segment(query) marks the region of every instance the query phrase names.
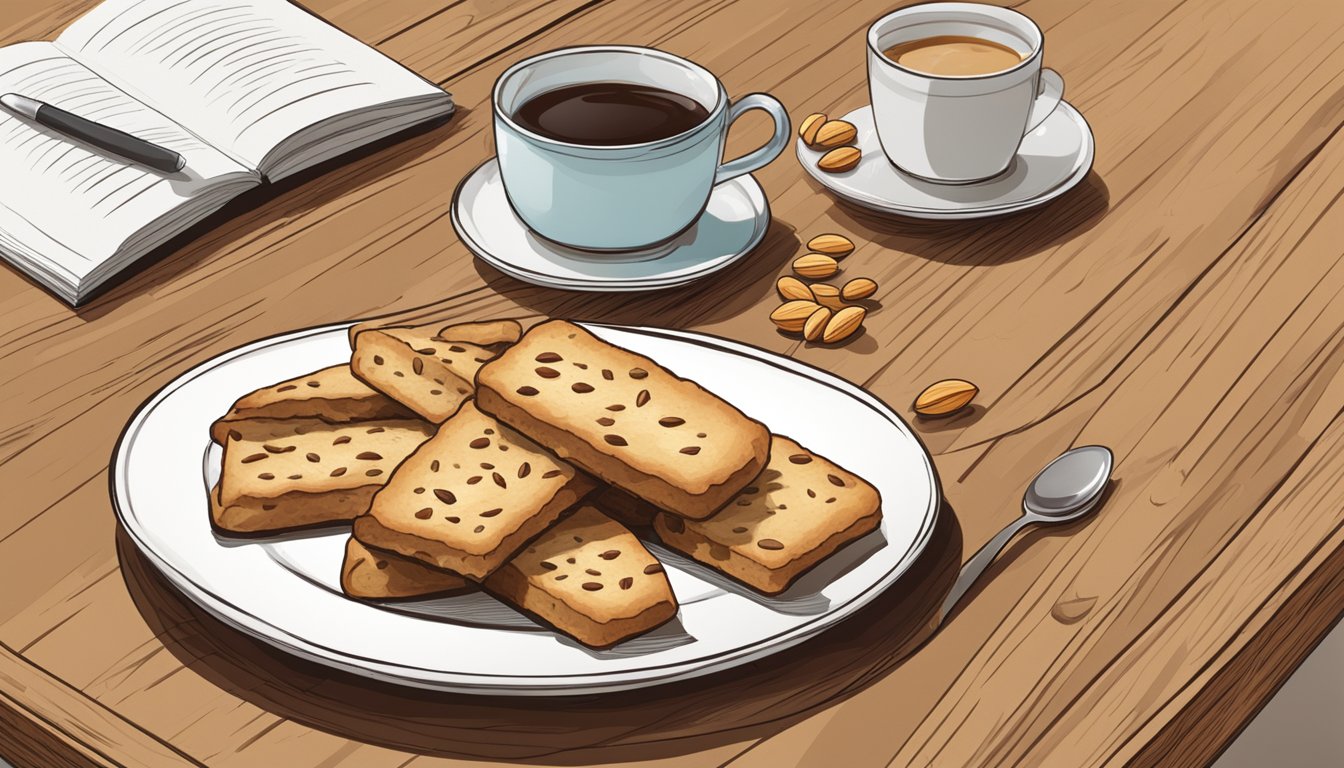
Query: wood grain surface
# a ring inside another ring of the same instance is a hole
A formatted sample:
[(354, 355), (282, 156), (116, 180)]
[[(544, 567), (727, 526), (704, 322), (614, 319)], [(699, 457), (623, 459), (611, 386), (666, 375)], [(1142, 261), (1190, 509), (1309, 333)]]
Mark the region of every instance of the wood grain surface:
[[(450, 122), (250, 196), (177, 242), (89, 305), (73, 311), (6, 268), (0, 282), (0, 596), (0, 753), (20, 765), (667, 765), (710, 766), (1207, 765), (1344, 611), (1344, 252), (1344, 137), (1344, 5), (1332, 0), (1027, 0), (1014, 4), (1047, 32), (1046, 64), (1059, 71), (1098, 140), (1095, 168), (1079, 187), (1042, 209), (983, 222), (931, 223), (877, 218), (838, 203), (807, 177), (789, 153), (758, 173), (775, 219), (751, 258), (702, 284), (664, 293), (596, 296), (529, 287), (474, 261), (453, 232), (447, 209), (456, 181), (492, 154), (489, 88), (518, 58), (568, 44), (612, 42), (652, 45), (694, 59), (720, 75), (732, 95), (765, 90), (783, 100), (796, 121), (814, 110), (839, 115), (866, 102), (862, 35), (893, 3), (739, 2), (327, 0), (306, 7), (454, 92), (460, 111)], [(107, 463), (118, 433), (137, 404), (188, 367), (257, 337), (352, 318), (470, 319), (560, 316), (703, 330), (753, 344), (830, 370), (899, 405), (937, 378), (967, 378), (982, 387), (975, 409), (950, 420), (912, 423), (934, 456), (948, 505), (931, 547), (910, 578), (836, 630), (776, 657), (709, 679), (631, 694), (538, 702), (432, 695), (377, 685), (294, 660), (228, 629), (177, 596), (117, 530), (107, 493)], [(1117, 453), (1116, 481), (1094, 519), (1020, 537), (942, 628), (930, 620), (958, 565), (1013, 516), (1029, 477), (1063, 449), (1103, 442)], [(815, 233), (844, 232), (860, 245), (842, 273), (880, 283), (864, 334), (839, 347), (813, 346), (775, 332), (773, 281)], [(83, 0), (11, 0), (0, 18), (0, 41), (51, 37), (90, 6)], [(740, 154), (768, 136), (766, 121), (749, 114), (730, 136), (728, 155)]]

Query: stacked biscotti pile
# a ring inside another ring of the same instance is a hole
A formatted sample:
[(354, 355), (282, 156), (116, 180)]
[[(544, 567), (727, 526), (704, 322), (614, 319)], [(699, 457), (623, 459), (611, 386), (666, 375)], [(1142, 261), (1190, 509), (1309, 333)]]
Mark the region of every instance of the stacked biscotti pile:
[(661, 564), (640, 541), (649, 536), (765, 594), (778, 594), (814, 565), (879, 525), (879, 493), (867, 482), (749, 418), (699, 385), (565, 321), (542, 322), (526, 332), (513, 320), (432, 327), (379, 328), (352, 332), (352, 361), (248, 394), (214, 425), (211, 435), (224, 446), (223, 474), (211, 500), (213, 525), (230, 534), (266, 534), (318, 525), (353, 524), (340, 581), (349, 597), (373, 600), (420, 598), (480, 589), (590, 647), (606, 647), (651, 630), (674, 617), (678, 606)]

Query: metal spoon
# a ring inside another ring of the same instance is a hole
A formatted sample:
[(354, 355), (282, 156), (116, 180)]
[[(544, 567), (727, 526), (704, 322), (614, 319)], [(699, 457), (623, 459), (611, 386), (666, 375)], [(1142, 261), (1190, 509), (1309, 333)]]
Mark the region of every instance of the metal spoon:
[(1075, 448), (1057, 457), (1037, 474), (1028, 487), (1023, 499), (1023, 515), (1008, 525), (979, 550), (964, 566), (940, 610), (939, 622), (945, 618), (1011, 539), (1026, 526), (1038, 523), (1061, 523), (1077, 519), (1093, 510), (1107, 486), (1113, 466), (1113, 455), (1107, 447), (1093, 445)]

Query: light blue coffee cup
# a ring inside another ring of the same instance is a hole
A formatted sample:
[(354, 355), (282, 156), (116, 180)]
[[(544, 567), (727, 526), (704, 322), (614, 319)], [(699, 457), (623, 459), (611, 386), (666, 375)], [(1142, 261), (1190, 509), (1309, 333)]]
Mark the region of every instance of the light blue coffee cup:
[[(629, 46), (583, 46), (552, 51), (514, 64), (496, 82), (493, 94), (495, 139), (502, 180), (511, 206), (532, 232), (571, 248), (600, 251), (635, 251), (667, 241), (690, 227), (704, 211), (714, 186), (762, 167), (775, 159), (789, 142), (789, 121), (782, 103), (767, 94), (753, 93), (730, 105), (725, 87), (711, 72), (687, 60), (655, 49)], [(568, 86), (593, 82), (618, 82), (660, 88), (692, 98), (706, 108), (710, 116), (699, 125), (680, 134), (647, 143), (611, 146), (594, 146), (569, 143), (542, 136), (519, 126), (511, 117), (523, 103), (542, 93)], [(743, 157), (721, 163), (728, 127), (740, 115), (754, 108), (770, 113), (776, 130), (768, 143)]]

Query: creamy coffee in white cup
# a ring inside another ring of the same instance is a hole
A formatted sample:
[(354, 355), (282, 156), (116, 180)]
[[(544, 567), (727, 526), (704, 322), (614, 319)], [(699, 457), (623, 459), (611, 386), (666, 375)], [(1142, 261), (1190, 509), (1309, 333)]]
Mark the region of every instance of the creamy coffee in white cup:
[[(493, 95), (495, 139), (503, 186), (513, 209), (533, 232), (568, 247), (600, 251), (630, 251), (663, 243), (690, 227), (705, 209), (714, 186), (757, 169), (773, 160), (789, 142), (789, 121), (784, 107), (770, 95), (752, 93), (731, 104), (724, 86), (712, 73), (692, 62), (655, 49), (626, 46), (587, 46), (556, 50), (515, 64), (497, 80)], [(620, 98), (621, 89), (640, 91), (630, 98), (677, 100), (695, 116), (675, 133), (650, 140), (626, 142), (602, 134), (608, 126), (586, 123), (589, 108), (593, 115), (610, 114), (611, 98)], [(774, 119), (775, 133), (766, 145), (742, 157), (721, 163), (728, 127), (739, 116), (750, 109), (763, 109)], [(595, 141), (571, 140), (545, 134), (542, 126), (527, 127), (527, 104), (540, 96), (577, 91), (575, 99), (559, 105), (559, 121), (578, 132), (591, 132)], [(614, 86), (617, 96), (594, 97), (590, 107), (583, 106), (583, 88)]]
[[(1057, 107), (1063, 95), (1063, 80), (1055, 71), (1042, 68), (1043, 33), (1030, 18), (1009, 9), (972, 3), (948, 2), (910, 6), (887, 15), (871, 26), (867, 38), (869, 87), (873, 116), (881, 146), (888, 159), (904, 172), (933, 182), (968, 183), (995, 177), (1009, 168), (1024, 135), (1040, 125)], [(986, 49), (1011, 49), (1019, 59), (1000, 71), (958, 75), (936, 74), (904, 66), (891, 58), (887, 52), (938, 39), (980, 40)]]

